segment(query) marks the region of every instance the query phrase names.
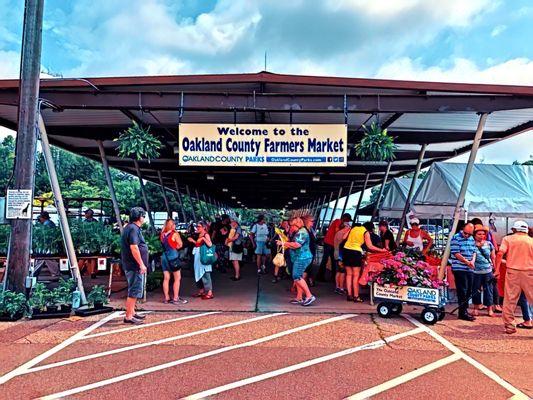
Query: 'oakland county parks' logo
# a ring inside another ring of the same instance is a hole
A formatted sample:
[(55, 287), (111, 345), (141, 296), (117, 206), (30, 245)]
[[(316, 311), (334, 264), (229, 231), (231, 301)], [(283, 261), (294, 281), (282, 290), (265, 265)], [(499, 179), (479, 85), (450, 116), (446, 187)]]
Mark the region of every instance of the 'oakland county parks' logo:
[(436, 302), (437, 300), (438, 291), (434, 289), (419, 288), (409, 287), (407, 291), (407, 297), (409, 301), (423, 301)]

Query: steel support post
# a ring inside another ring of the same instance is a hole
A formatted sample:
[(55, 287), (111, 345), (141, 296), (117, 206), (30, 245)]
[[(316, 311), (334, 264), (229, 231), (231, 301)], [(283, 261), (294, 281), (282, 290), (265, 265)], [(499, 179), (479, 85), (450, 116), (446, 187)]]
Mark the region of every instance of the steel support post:
[(190, 190), (188, 185), (186, 185), (186, 192), (189, 199), (192, 214), (194, 222), (197, 222), (196, 214)]
[(170, 205), (166, 194), (166, 190), (163, 181), (162, 173), (158, 169), (157, 173), (162, 195), (167, 213), (167, 218), (171, 218), (172, 217)]
[(420, 151), (416, 167), (411, 183), (410, 187), (404, 207), (401, 218), (396, 239), (396, 244), (399, 245), (402, 237), (403, 230), (406, 224), (406, 215), (409, 208), (416, 185), (417, 180), (419, 175), (425, 152), (427, 144), (423, 144)]
[(348, 201), (350, 196), (351, 196), (354, 184), (354, 181), (352, 181), (350, 185), (350, 187), (347, 195), (345, 199), (345, 200), (341, 214), (342, 215), (346, 212)]
[(329, 220), (328, 225), (329, 226), (333, 220), (335, 216), (336, 211), (339, 200), (342, 194), (342, 185), (339, 189), (338, 195), (334, 204), (334, 205), (333, 209), (332, 214)]
[[(33, 198), (37, 137), (36, 133), (39, 91), (39, 78), (41, 67), (41, 55), (42, 27), (44, 0), (26, 0), (25, 4), (22, 43), (18, 117), (18, 124), (13, 175), (14, 179), (13, 189), (32, 190), (32, 200)], [(19, 219), (11, 221), (11, 233), (8, 250), (8, 258), (6, 276), (6, 284), (8, 289), (19, 292), (25, 292), (25, 280), (30, 264), (31, 243), (33, 222), (31, 217), (27, 219)], [(29, 210), (31, 210), (32, 205), (30, 200)]]
[(482, 113), (479, 119), (478, 125), (470, 153), (462, 183), (454, 211), (454, 216), (452, 226), (450, 229), (446, 244), (442, 257), (441, 268), (440, 266), (439, 277), (444, 277), (450, 253), (451, 242), (454, 234), (457, 228), (460, 217), (461, 211), (464, 205), (465, 196), (468, 185), (476, 157), (482, 137), (484, 128), (488, 115), (487, 113)]
[(323, 229), (326, 219), (327, 214), (329, 210), (329, 204), (331, 203), (333, 196), (333, 192), (331, 192), (329, 198), (329, 200), (326, 205), (326, 209), (323, 216), (322, 221), (320, 225), (320, 229)]
[(121, 233), (123, 230), (123, 226), (120, 213), (120, 208), (116, 197), (116, 193), (114, 187), (108, 161), (106, 155), (102, 140), (97, 140), (97, 142), (102, 162), (104, 173), (110, 194), (111, 199), (115, 216), (117, 220), (117, 224)]
[(46, 165), (54, 198), (55, 206), (59, 215), (60, 226), (70, 266), (72, 276), (76, 281), (77, 287), (81, 295), (81, 302), (83, 305), (87, 304), (85, 293), (74, 246), (69, 226), (67, 215), (62, 196), (52, 155), (44, 122), (41, 115), (39, 113), (38, 124), (40, 133), (42, 150)]
[(148, 200), (147, 195), (142, 177), (141, 172), (138, 161), (139, 160), (133, 159), (134, 165), (140, 185), (141, 193), (145, 207), (145, 209), (148, 215), (149, 221), (150, 226), (153, 231), (155, 231), (155, 225), (154, 220)]
[(384, 191), (388, 178), (392, 164), (392, 161), (389, 161), (379, 192), (379, 193), (377, 197), (376, 204), (373, 211), (371, 220), (374, 221), (378, 215), (378, 212), (380, 204)]
[(197, 188), (196, 190), (195, 188), (195, 194), (197, 202), (199, 206), (201, 215), (202, 215), (202, 219), (205, 221), (207, 217), (206, 212), (205, 214), (204, 208), (200, 200), (200, 199)]
[(182, 214), (183, 218), (183, 220), (185, 223), (189, 221), (187, 221), (187, 216), (182, 199), (177, 179), (174, 179), (175, 188), (176, 192), (175, 191), (178, 201)]
[(361, 205), (365, 190), (366, 190), (369, 179), (370, 174), (368, 172), (365, 177), (365, 179), (363, 187), (360, 193), (360, 194), (356, 208), (354, 215), (354, 224), (357, 220), (359, 211)]
[(213, 214), (212, 215), (212, 210), (210, 206), (209, 202), (208, 202), (205, 194), (202, 194), (203, 201), (205, 205), (207, 218), (210, 219)]

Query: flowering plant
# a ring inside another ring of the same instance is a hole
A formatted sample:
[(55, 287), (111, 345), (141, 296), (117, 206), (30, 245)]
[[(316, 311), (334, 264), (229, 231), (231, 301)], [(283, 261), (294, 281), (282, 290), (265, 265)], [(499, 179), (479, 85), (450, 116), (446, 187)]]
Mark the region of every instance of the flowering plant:
[(370, 272), (369, 276), (369, 280), (380, 285), (408, 286), (432, 288), (436, 289), (446, 284), (444, 281), (438, 279), (436, 275), (436, 271), (432, 271), (432, 267), (427, 263), (423, 261), (414, 259), (405, 255), (405, 253), (399, 252), (392, 258), (382, 260), (383, 268), (381, 271)]

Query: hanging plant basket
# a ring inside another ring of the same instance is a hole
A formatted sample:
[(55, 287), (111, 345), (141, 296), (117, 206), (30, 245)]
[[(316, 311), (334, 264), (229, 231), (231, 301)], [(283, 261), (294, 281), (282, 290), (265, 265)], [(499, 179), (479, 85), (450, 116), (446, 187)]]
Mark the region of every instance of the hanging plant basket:
[(356, 144), (355, 149), (356, 155), (363, 160), (370, 161), (392, 161), (395, 157), (395, 152), (398, 148), (394, 143), (394, 138), (387, 134), (387, 129), (382, 129), (377, 123), (373, 122), (369, 127), (363, 125), (364, 133), (363, 137), (360, 142)]
[(141, 160), (145, 159), (149, 160), (158, 158), (160, 154), (160, 149), (162, 145), (161, 141), (150, 132), (150, 127), (144, 127), (132, 120), (132, 126), (120, 134), (118, 138), (114, 140), (119, 143), (118, 150), (118, 155), (123, 158), (131, 158), (137, 160)]

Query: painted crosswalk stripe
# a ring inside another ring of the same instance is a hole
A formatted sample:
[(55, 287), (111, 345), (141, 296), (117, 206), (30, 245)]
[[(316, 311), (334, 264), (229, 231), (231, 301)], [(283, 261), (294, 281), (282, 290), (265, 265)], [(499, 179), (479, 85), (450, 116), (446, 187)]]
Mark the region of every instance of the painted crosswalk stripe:
[(287, 313), (273, 313), (252, 318), (233, 322), (204, 329), (153, 341), (119, 348), (98, 353), (91, 354), (57, 362), (43, 365), (32, 368), (22, 372), (26, 374), (63, 366), (102, 357), (125, 352), (147, 347), (166, 343), (203, 334), (215, 331), (233, 327), (266, 319), (283, 315)]
[(414, 379), (439, 368), (461, 359), (460, 354), (454, 354), (426, 365), (422, 367), (403, 375), (399, 376), (381, 384), (355, 394), (346, 398), (346, 400), (362, 400), (371, 398), (371, 397), (388, 390)]
[(198, 400), (247, 385), (273, 378), (285, 374), (338, 358), (346, 356), (364, 350), (373, 350), (381, 347), (389, 343), (405, 337), (421, 333), (421, 329), (417, 328), (390, 337), (366, 344), (357, 346), (334, 353), (309, 360), (286, 367), (234, 382), (194, 394), (185, 397), (181, 400)]
[(440, 335), (436, 332), (421, 323), (409, 315), (403, 314), (401, 315), (416, 326), (421, 327), (427, 333), (438, 341), (452, 352), (460, 355), (462, 359), (469, 363), (491, 379), (519, 398), (527, 399), (528, 398), (525, 394), (495, 373), (465, 353), (456, 346)]
[(176, 318), (149, 323), (112, 330), (100, 332), (84, 336), (80, 340), (90, 339), (92, 338), (124, 332), (128, 331), (141, 329), (149, 327), (161, 325), (179, 321), (187, 320), (215, 314), (219, 314), (221, 312), (208, 312), (204, 313), (184, 316)]
[(87, 334), (122, 314), (121, 312), (114, 312), (83, 330), (77, 333), (50, 349), (13, 370), (6, 374), (0, 377), (0, 385), (19, 375), (26, 373), (32, 367), (73, 343), (79, 340)]
[(41, 397), (46, 400), (59, 399), (79, 393), (123, 381), (166, 369), (183, 364), (220, 354), (234, 350), (252, 346), (277, 339), (288, 335), (339, 321), (354, 317), (354, 314), (345, 314), (301, 326), (249, 341), (240, 344), (228, 346), (166, 363), (112, 378), (60, 392)]

